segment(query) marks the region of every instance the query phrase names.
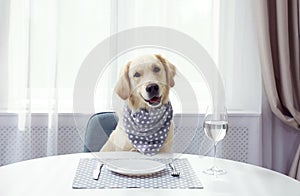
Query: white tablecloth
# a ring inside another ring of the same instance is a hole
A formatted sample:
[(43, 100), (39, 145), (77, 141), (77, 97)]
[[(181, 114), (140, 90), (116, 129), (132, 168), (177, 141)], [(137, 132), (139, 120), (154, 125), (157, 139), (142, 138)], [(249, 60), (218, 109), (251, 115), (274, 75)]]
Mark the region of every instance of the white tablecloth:
[[(191, 195), (204, 196), (209, 195), (248, 196), (259, 195), (266, 196), (270, 195), (275, 196), (281, 196), (285, 195), (292, 196), (300, 196), (300, 182), (286, 176), (270, 170), (247, 164), (227, 160), (217, 159), (217, 165), (227, 170), (228, 174), (217, 177), (205, 175), (202, 171), (207, 168), (212, 164), (212, 158), (192, 155), (178, 155), (177, 158), (187, 158), (204, 186), (204, 189), (72, 189), (72, 184), (80, 158), (94, 158), (98, 156), (105, 158), (117, 157), (120, 158), (127, 155), (115, 153), (98, 153), (97, 156), (93, 153), (83, 153), (81, 154), (76, 154), (56, 156), (26, 161), (5, 166), (0, 167), (0, 196), (27, 195), (33, 196), (38, 195), (69, 195), (67, 196), (76, 195), (108, 195), (112, 196), (123, 195), (128, 195), (132, 196), (139, 195), (148, 195), (163, 196), (186, 195), (193, 196)], [(171, 155), (161, 155), (161, 157), (168, 157)]]

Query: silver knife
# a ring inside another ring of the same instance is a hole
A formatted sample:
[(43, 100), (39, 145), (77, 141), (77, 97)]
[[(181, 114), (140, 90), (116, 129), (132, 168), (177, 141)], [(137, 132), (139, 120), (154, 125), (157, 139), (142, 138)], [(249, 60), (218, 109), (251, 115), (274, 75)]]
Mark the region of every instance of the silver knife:
[(93, 170), (93, 178), (94, 180), (98, 180), (101, 172), (102, 166), (103, 168), (103, 163), (99, 162), (98, 162), (96, 167), (97, 168)]

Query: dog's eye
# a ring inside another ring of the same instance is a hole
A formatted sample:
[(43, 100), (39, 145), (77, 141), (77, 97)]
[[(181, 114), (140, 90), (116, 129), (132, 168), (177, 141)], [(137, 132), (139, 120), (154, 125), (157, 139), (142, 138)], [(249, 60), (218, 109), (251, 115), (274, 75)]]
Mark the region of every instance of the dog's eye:
[(153, 71), (157, 73), (158, 71), (159, 73), (160, 69), (159, 67), (155, 67), (154, 66)]
[(134, 77), (140, 77), (142, 75), (138, 72), (137, 71), (134, 75)]

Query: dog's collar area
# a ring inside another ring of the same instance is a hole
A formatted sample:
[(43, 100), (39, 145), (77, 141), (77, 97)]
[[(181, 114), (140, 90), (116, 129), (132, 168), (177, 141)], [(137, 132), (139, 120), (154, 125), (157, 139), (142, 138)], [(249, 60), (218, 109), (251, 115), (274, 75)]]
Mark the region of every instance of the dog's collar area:
[(148, 110), (146, 109), (141, 109), (133, 113), (128, 106), (125, 106), (123, 119), (124, 127), (129, 139), (135, 148), (142, 153), (148, 155), (153, 155), (158, 153), (163, 145), (167, 137), (169, 131), (173, 113), (172, 107), (169, 101), (168, 103), (160, 107)]

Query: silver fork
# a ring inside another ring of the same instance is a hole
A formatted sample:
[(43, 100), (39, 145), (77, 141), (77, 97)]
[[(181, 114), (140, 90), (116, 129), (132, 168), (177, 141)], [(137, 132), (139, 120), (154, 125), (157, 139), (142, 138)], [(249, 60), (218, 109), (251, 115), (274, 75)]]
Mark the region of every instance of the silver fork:
[(172, 169), (171, 176), (175, 177), (179, 177), (180, 176), (180, 172), (176, 170), (176, 168), (173, 163), (169, 163), (170, 168)]

